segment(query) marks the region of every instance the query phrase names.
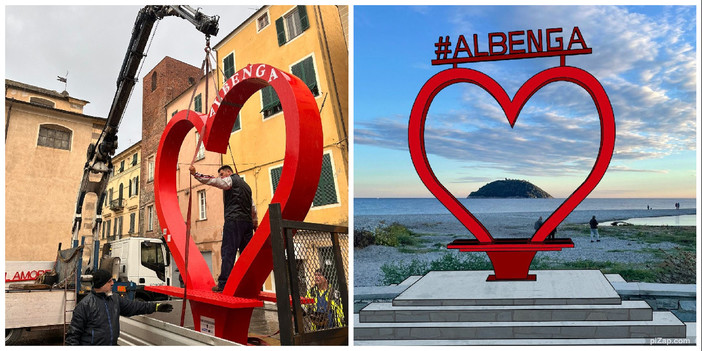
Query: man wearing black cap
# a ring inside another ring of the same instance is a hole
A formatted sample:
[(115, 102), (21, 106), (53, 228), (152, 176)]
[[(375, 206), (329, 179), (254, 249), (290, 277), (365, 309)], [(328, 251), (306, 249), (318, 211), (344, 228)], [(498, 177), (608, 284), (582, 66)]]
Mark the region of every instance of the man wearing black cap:
[(70, 327), (66, 336), (66, 345), (116, 345), (120, 334), (119, 315), (127, 317), (142, 314), (149, 314), (156, 311), (163, 312), (169, 312), (173, 309), (171, 304), (165, 303), (157, 303), (127, 300), (120, 297), (116, 294), (111, 294), (114, 281), (111, 274), (104, 270), (97, 270), (93, 275), (92, 286), (92, 292), (81, 300), (74, 309)]

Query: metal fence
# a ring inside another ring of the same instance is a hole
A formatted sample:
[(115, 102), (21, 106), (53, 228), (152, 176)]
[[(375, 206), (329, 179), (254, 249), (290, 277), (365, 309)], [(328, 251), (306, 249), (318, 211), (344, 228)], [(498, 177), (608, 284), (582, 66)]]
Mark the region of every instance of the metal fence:
[(335, 345), (348, 345), (348, 227), (334, 226), (320, 224), (283, 220), (279, 204), (270, 204), (269, 209), (269, 216), (271, 224), (271, 243), (273, 251), (274, 269), (281, 345), (312, 345), (316, 344)]

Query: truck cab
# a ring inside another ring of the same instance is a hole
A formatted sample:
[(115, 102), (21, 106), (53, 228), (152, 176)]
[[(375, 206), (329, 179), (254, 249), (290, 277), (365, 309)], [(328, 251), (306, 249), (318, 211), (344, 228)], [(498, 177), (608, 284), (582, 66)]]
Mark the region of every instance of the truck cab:
[(118, 270), (117, 282), (132, 282), (136, 285), (135, 298), (143, 300), (155, 300), (166, 299), (165, 295), (158, 294), (144, 290), (144, 286), (170, 285), (171, 281), (170, 264), (170, 259), (167, 247), (160, 239), (139, 237), (130, 237), (106, 243), (103, 247), (101, 267), (111, 267), (112, 271)]

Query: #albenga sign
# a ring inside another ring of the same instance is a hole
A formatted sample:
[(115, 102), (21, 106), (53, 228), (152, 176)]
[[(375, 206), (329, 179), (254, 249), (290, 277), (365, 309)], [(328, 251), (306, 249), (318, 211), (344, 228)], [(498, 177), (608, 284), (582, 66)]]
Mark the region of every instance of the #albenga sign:
[[(410, 114), (408, 130), (408, 141), (411, 158), (418, 175), (427, 188), (477, 239), (456, 240), (446, 247), (464, 252), (485, 251), (492, 262), (495, 274), (488, 277), (488, 281), (521, 280), (535, 280), (536, 276), (529, 273), (529, 267), (537, 251), (557, 251), (575, 246), (570, 238), (546, 240), (547, 236), (584, 200), (604, 176), (613, 155), (616, 133), (614, 115), (610, 101), (603, 87), (595, 77), (583, 69), (566, 65), (566, 57), (570, 55), (592, 54), (592, 48), (588, 47), (579, 28), (575, 25), (568, 36), (563, 36), (563, 28), (553, 28), (490, 33), (486, 36), (472, 35), (471, 41), (461, 34), (454, 45), (448, 36), (440, 36), (435, 45), (436, 59), (432, 59), (432, 65), (451, 64), (452, 68), (439, 72), (427, 81), (417, 95)], [(509, 126), (513, 128), (521, 110), (534, 93), (546, 85), (561, 81), (573, 83), (584, 89), (592, 98), (599, 115), (601, 136), (597, 158), (589, 174), (583, 182), (544, 222), (531, 238), (511, 239), (495, 239), (479, 220), (452, 195), (439, 181), (432, 170), (427, 158), (424, 137), (425, 122), (429, 108), (434, 98), (442, 89), (457, 83), (469, 83), (477, 85), (489, 93), (503, 110)], [(560, 56), (560, 65), (542, 71), (534, 75), (524, 83), (511, 99), (502, 86), (489, 76), (477, 70), (457, 67), (460, 63), (549, 57)], [(565, 38), (569, 38), (565, 46)]]

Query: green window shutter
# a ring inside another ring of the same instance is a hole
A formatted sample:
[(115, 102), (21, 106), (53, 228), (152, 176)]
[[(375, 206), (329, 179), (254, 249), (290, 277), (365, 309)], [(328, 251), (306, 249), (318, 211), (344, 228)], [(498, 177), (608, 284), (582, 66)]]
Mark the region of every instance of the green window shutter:
[(130, 198), (133, 194), (132, 193), (132, 181), (130, 178), (129, 183), (129, 188), (128, 193)]
[(265, 110), (270, 107), (272, 100), (272, 98), (271, 93), (273, 89), (269, 86), (267, 86), (262, 89), (261, 88), (262, 100), (262, 110)]
[(301, 29), (303, 32), (309, 28), (309, 22), (307, 14), (305, 5), (301, 5), (297, 6), (299, 17), (300, 17)]
[(224, 77), (225, 80), (229, 79), (235, 72), (234, 71), (234, 57), (233, 53), (224, 58), (223, 63), (224, 67), (223, 71)]
[(338, 203), (331, 161), (331, 154), (325, 153), (323, 157), (321, 174), (317, 190), (313, 202), (313, 207)]
[(303, 80), (313, 94), (315, 96), (319, 95), (319, 90), (317, 87), (316, 76), (312, 57), (311, 56), (306, 59), (292, 67), (292, 73), (296, 76)]
[(283, 17), (281, 17), (276, 20), (276, 26), (278, 42), (278, 45), (281, 46), (286, 43), (286, 38), (284, 26), (284, 22)]
[(282, 167), (283, 166), (271, 169), (271, 180), (273, 187), (273, 192), (274, 194), (277, 189), (277, 187), (279, 183), (282, 172)]
[(303, 80), (306, 84), (305, 75), (304, 68), (303, 68), (301, 63), (300, 63), (293, 65), (291, 68), (292, 74)]
[(134, 233), (135, 225), (135, 213), (131, 213), (133, 214), (130, 214), (130, 220), (129, 233)]
[(319, 95), (317, 84), (315, 71), (312, 56), (301, 62), (304, 68), (306, 80), (305, 81), (309, 88), (315, 96)]
[(139, 179), (138, 175), (135, 179), (135, 195), (138, 195), (139, 189)]
[(281, 103), (275, 91), (271, 86), (267, 86), (261, 90), (262, 98), (262, 112), (273, 109)]
[(197, 112), (202, 113), (202, 98), (201, 94), (198, 94), (194, 99), (194, 110)]

